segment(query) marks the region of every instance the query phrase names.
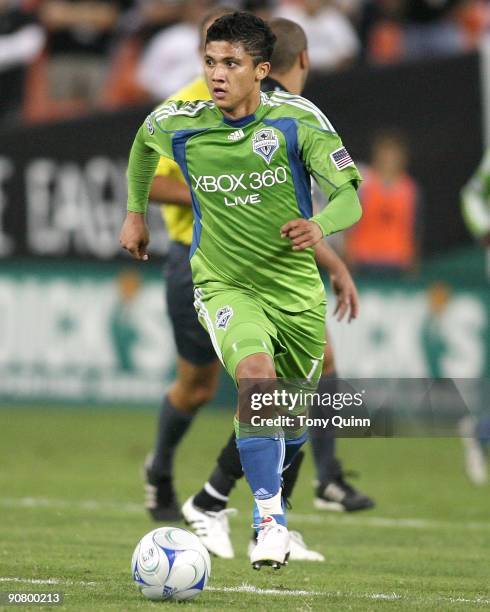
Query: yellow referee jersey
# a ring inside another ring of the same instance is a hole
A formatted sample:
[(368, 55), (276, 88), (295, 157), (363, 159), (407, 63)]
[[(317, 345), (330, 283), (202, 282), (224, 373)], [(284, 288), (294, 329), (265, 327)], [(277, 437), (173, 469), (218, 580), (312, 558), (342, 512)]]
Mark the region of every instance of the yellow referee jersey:
[[(161, 206), (161, 213), (171, 239), (177, 241), (190, 245), (192, 242), (192, 227), (193, 221), (192, 208), (171, 203), (166, 203)], [(207, 86), (203, 78), (199, 77), (168, 98), (170, 99), (186, 101), (201, 100), (209, 100), (211, 97)], [(165, 176), (185, 183), (184, 177), (177, 163), (165, 157), (161, 157), (154, 176)]]

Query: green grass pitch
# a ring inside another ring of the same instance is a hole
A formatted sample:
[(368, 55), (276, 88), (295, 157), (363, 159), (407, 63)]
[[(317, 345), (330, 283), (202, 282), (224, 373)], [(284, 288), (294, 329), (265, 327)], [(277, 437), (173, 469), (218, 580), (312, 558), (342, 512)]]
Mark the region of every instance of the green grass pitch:
[[(175, 609), (176, 605), (199, 610), (464, 610), (490, 607), (490, 487), (476, 488), (468, 483), (463, 472), (461, 441), (440, 439), (339, 440), (339, 453), (346, 467), (361, 470), (360, 487), (377, 498), (376, 510), (348, 515), (316, 512), (312, 507), (312, 467), (309, 454), (294, 495), (289, 528), (300, 530), (308, 544), (326, 554), (326, 563), (293, 562), (277, 572), (264, 568), (258, 573), (251, 569), (244, 552), (251, 532), (250, 495), (244, 481), (239, 483), (229, 504), (240, 511), (231, 521), (236, 557), (232, 562), (213, 558), (209, 588), (193, 602), (181, 604), (147, 602), (137, 590), (130, 577), (130, 557), (139, 538), (155, 527), (142, 508), (141, 462), (153, 443), (156, 414), (143, 411), (4, 407), (0, 411), (0, 591), (64, 591), (64, 605), (49, 609), (114, 611)], [(231, 413), (207, 410), (197, 418), (177, 455), (177, 485), (181, 501), (200, 487), (231, 427)]]

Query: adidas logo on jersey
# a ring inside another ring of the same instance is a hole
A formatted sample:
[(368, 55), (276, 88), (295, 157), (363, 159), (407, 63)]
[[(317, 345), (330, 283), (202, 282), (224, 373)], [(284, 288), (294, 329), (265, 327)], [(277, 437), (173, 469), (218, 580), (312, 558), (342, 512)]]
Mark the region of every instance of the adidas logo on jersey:
[(235, 131), (228, 135), (227, 139), (235, 142), (244, 138), (245, 134), (243, 130), (239, 129)]

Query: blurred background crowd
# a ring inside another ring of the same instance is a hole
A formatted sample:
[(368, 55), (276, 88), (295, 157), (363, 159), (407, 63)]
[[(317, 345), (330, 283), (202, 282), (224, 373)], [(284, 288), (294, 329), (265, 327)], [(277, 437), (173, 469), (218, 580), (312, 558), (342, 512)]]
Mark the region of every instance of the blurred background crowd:
[[(214, 3), (209, 0), (0, 0), (0, 125), (20, 121), (42, 121), (78, 116), (97, 108), (113, 109), (145, 102), (160, 101), (188, 82), (199, 71), (198, 50), (199, 28), (202, 17)], [(243, 10), (251, 10), (265, 17), (284, 16), (301, 24), (307, 33), (312, 70), (319, 72), (345, 71), (358, 64), (385, 65), (425, 58), (462, 54), (475, 49), (490, 23), (490, 4), (485, 0), (229, 0), (223, 4)]]

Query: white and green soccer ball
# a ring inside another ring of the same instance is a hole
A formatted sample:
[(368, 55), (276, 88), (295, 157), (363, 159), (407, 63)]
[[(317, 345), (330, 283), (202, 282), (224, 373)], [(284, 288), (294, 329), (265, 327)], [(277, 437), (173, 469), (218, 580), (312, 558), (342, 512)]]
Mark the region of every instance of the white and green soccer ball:
[(161, 527), (146, 534), (137, 545), (133, 554), (131, 565), (132, 577), (142, 594), (150, 600), (190, 600), (200, 594), (205, 587), (211, 572), (211, 563), (208, 551), (201, 543), (196, 535), (184, 529), (173, 527)]

